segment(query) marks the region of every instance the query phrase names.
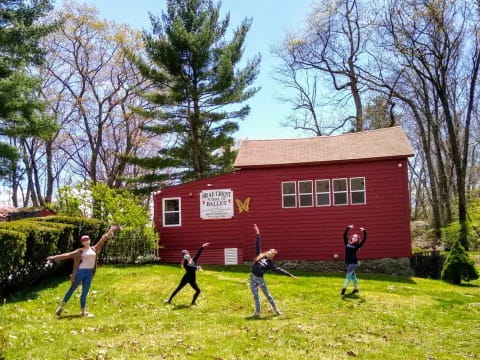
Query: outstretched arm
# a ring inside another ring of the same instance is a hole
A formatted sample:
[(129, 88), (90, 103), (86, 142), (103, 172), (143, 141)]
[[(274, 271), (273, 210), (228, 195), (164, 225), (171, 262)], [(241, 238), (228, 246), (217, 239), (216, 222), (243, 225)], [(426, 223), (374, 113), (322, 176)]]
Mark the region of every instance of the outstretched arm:
[(209, 246), (211, 244), (209, 243), (206, 243), (202, 244), (201, 248), (198, 250), (196, 255), (194, 256), (193, 261), (196, 263), (199, 257), (203, 251), (204, 248)]
[(98, 242), (93, 247), (96, 252), (99, 252), (107, 240), (113, 236), (120, 228), (120, 226), (119, 225), (115, 225), (111, 227), (110, 227), (108, 231), (103, 235), (102, 236)]
[(255, 251), (256, 255), (259, 255), (261, 252), (261, 245), (260, 232), (258, 227), (255, 223), (253, 227), (256, 233), (255, 246)]
[(273, 262), (268, 262), (270, 263), (268, 267), (273, 271), (280, 274), (284, 275), (289, 276), (296, 279), (296, 277), (292, 274), (285, 270), (280, 267), (276, 266)]
[(70, 252), (56, 255), (52, 256), (48, 256), (47, 259), (49, 261), (58, 261), (67, 259), (74, 258), (77, 252), (77, 250)]
[(353, 228), (353, 225), (348, 225), (345, 229), (343, 237), (344, 241), (344, 244), (347, 245), (348, 241), (348, 231)]

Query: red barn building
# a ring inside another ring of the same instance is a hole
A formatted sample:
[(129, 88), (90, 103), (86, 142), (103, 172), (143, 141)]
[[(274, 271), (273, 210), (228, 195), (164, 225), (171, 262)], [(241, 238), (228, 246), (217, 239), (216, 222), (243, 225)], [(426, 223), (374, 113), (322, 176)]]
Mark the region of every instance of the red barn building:
[(413, 150), (403, 130), (399, 127), (315, 138), (271, 140), (247, 140), (242, 142), (235, 164), (235, 172), (161, 189), (154, 196), (154, 219), (156, 228), (160, 235), (161, 248), (158, 252), (162, 262), (179, 263), (182, 249), (196, 250), (204, 241), (212, 244), (202, 256), (201, 263), (224, 264), (242, 263), (254, 259), (254, 232), (251, 226), (257, 222), (261, 231), (264, 248), (278, 248), (277, 260), (333, 260), (335, 254), (343, 257), (343, 232), (346, 225), (365, 226), (368, 231), (368, 240), (358, 257), (365, 259), (396, 258), (411, 256), (411, 241), (409, 220), (410, 208), (408, 181), (408, 157), (413, 156)]

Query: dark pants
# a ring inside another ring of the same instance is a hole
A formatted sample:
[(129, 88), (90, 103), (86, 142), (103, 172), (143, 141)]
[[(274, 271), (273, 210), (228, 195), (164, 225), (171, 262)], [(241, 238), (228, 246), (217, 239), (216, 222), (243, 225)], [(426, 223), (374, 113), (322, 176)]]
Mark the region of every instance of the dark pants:
[(189, 278), (185, 276), (181, 279), (181, 280), (180, 284), (178, 286), (173, 292), (168, 300), (169, 303), (179, 291), (188, 284), (195, 290), (195, 293), (192, 300), (191, 304), (194, 305), (201, 291), (196, 282), (196, 278)]

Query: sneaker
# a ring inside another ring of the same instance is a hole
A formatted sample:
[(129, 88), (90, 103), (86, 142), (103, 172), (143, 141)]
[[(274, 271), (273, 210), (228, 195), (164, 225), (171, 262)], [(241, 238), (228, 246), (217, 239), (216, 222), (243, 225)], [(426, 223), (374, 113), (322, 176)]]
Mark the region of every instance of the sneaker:
[(164, 300), (164, 304), (170, 304), (170, 302), (167, 298), (167, 300)]
[(341, 291), (341, 295), (345, 295), (346, 290), (344, 287)]
[(55, 314), (56, 316), (60, 316), (63, 310), (63, 306), (60, 306), (60, 308), (59, 306), (55, 312)]
[(94, 316), (94, 314), (86, 312), (85, 312), (81, 314), (83, 316), (89, 318), (93, 318)]
[(277, 316), (278, 316), (282, 315), (281, 311), (277, 309), (274, 310), (274, 311)]
[(354, 289), (351, 293), (351, 294), (355, 294), (359, 293), (359, 290), (358, 289)]

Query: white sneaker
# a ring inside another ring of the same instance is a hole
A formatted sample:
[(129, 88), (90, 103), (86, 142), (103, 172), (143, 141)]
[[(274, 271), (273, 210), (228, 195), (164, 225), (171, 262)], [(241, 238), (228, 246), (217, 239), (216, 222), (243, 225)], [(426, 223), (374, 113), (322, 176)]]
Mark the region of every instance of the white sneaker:
[(55, 312), (56, 317), (57, 316), (60, 316), (63, 310), (63, 306), (59, 306)]
[(85, 317), (92, 318), (94, 317), (94, 314), (87, 312), (80, 314)]
[(274, 311), (277, 316), (278, 316), (282, 315), (281, 311), (277, 309), (274, 310)]

